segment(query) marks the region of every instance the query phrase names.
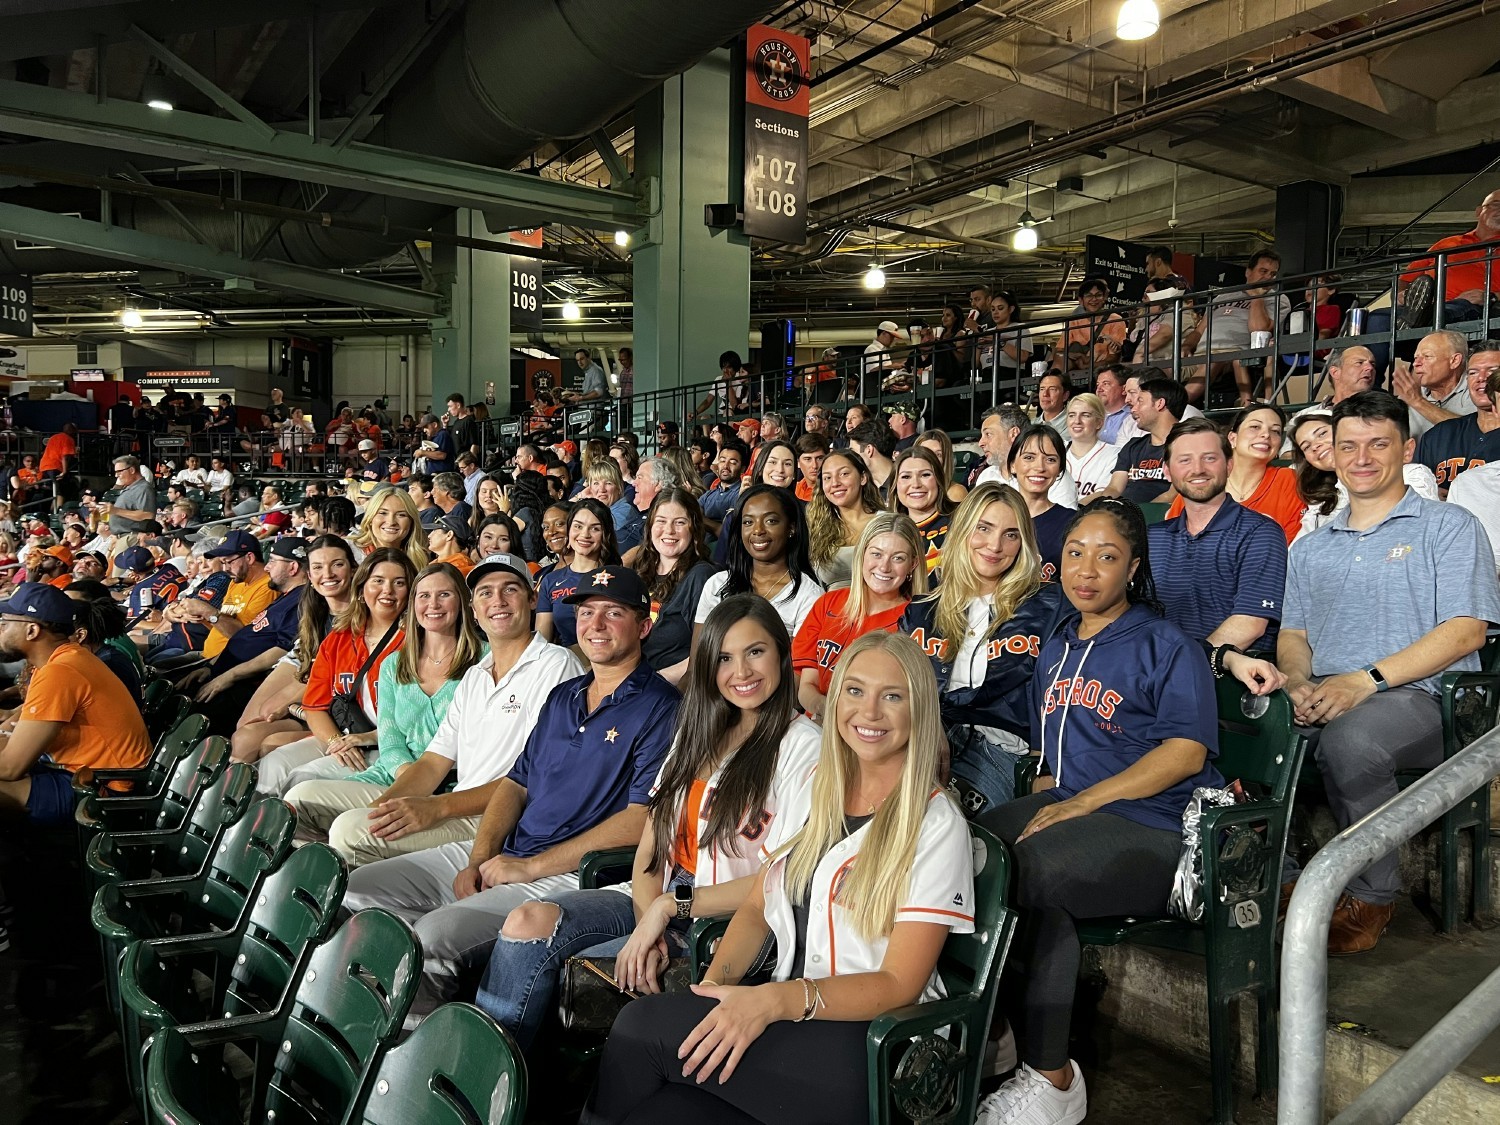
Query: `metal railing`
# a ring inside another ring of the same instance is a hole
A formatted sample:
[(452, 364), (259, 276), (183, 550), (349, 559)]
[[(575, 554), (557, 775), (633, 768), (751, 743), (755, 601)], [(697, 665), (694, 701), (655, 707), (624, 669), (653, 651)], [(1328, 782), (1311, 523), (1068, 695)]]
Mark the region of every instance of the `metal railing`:
[[(1214, 341), (1214, 317), (1209, 317), (1199, 354), (1182, 354), (1187, 327), (1221, 301), (1245, 293), (1244, 280), (1161, 302), (1109, 306), (1099, 317), (1119, 315), (1131, 332), (1149, 311), (1172, 318), (1173, 344), (1169, 355), (1149, 359), (1143, 344), (1128, 363), (1100, 361), (1092, 352), (1068, 374), (1076, 389), (1090, 388), (1102, 366), (1158, 367), (1179, 382), (1205, 381), (1204, 407), (1233, 407), (1214, 397), (1213, 380), (1228, 377), (1236, 366), (1248, 373), (1260, 399), (1303, 403), (1323, 393), (1322, 353), (1355, 345), (1370, 347), (1383, 368), (1400, 348), (1437, 329), (1450, 328), (1483, 338), (1500, 329), (1500, 309), (1494, 301), (1484, 303), (1472, 317), (1456, 321), (1444, 298), (1450, 259), (1462, 254), (1464, 266), (1482, 265), (1485, 292), (1500, 288), (1500, 240), (1429, 252), (1406, 252), (1279, 278), (1265, 288), (1275, 307), (1283, 296), (1295, 307), (1311, 282), (1330, 273), (1340, 276), (1339, 290), (1364, 309), (1364, 317), (1344, 316), (1334, 337), (1318, 339), (1313, 309), (1306, 309), (1301, 330), (1292, 333), (1283, 317), (1273, 314), (1267, 340), (1258, 347), (1218, 347)], [(649, 449), (656, 421), (719, 423), (772, 411), (789, 413), (820, 403), (835, 410), (856, 400), (877, 409), (898, 402), (915, 402), (930, 426), (939, 418), (957, 433), (976, 429), (983, 410), (1004, 403), (1024, 404), (1032, 399), (1038, 379), (1032, 356), (1045, 357), (1041, 343), (1083, 322), (1073, 313), (967, 335), (971, 357), (992, 356), (983, 368), (971, 358), (957, 384), (939, 388), (933, 376), (932, 343), (913, 343), (889, 347), (890, 362), (911, 366), (910, 388), (861, 387), (865, 357), (848, 353), (831, 362), (835, 379), (817, 382), (830, 360), (746, 373), (732, 401), (722, 378), (652, 391), (638, 390), (629, 398), (596, 407), (563, 405), (548, 419), (530, 409), (486, 423), (482, 440), (487, 451), (529, 440), (579, 440), (631, 430), (645, 437)], [(1399, 328), (1397, 298), (1414, 262), (1432, 260), (1435, 306), (1423, 327)], [(1020, 344), (1023, 332), (1035, 347), (1015, 365), (1002, 362), (1005, 345)], [(1389, 304), (1376, 310), (1367, 307), (1384, 296)]]
[[(1378, 858), (1387, 855), (1500, 774), (1500, 729), (1495, 727), (1376, 810), (1338, 835), (1318, 852), (1299, 877), (1286, 919), (1282, 956), (1278, 1125), (1319, 1125), (1323, 1120), (1323, 1082), (1327, 1026), (1327, 943), (1333, 910), (1348, 880)], [(1499, 968), (1448, 1013), (1334, 1120), (1333, 1125), (1382, 1125), (1399, 1120), (1500, 1025), (1500, 972)]]

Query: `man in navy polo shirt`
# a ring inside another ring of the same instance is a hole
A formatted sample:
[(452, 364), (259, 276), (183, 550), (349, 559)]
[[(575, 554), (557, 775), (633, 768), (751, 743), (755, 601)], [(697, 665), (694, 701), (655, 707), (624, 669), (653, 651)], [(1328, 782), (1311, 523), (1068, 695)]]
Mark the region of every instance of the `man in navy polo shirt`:
[(1174, 425), (1166, 438), (1164, 461), (1166, 478), (1184, 501), (1181, 515), (1148, 528), (1151, 569), (1168, 620), (1209, 650), (1215, 672), (1228, 671), (1260, 694), (1277, 688), (1282, 679), (1271, 663), (1246, 659), (1242, 653), (1251, 648), (1274, 653), (1286, 575), (1287, 553), (1285, 534), (1273, 519), (1240, 505), (1226, 491), (1232, 463), (1231, 449), (1225, 435), (1207, 418), (1190, 418)]
[[(1403, 466), (1413, 451), (1407, 407), (1386, 392), (1366, 391), (1341, 402), (1333, 411), (1335, 471), (1351, 502), (1328, 523), (1296, 541), (1290, 551), (1283, 617), (1277, 652), (1297, 723), (1309, 737), (1339, 829), (1353, 824), (1397, 794), (1396, 772), (1438, 765), (1443, 748), (1439, 677), (1446, 671), (1477, 670), (1487, 625), (1500, 621), (1500, 590), (1493, 551), (1480, 521), (1457, 505), (1421, 499), (1404, 481)], [(1389, 923), (1401, 884), (1394, 850), (1354, 877), (1334, 911), (1327, 942), (1330, 954), (1358, 953), (1373, 948)], [(1288, 899), (1297, 866), (1287, 857), (1282, 900)]]
[(245, 708), (266, 673), (294, 646), (299, 623), (301, 595), (307, 581), (307, 540), (288, 535), (275, 541), (265, 565), (272, 589), (278, 593), (274, 601), (247, 625), (235, 632), (210, 667), (210, 678), (196, 694), (202, 712), (209, 720), (209, 734), (232, 735)]
[(344, 905), (352, 911), (380, 905), (413, 923), (424, 951), (424, 979), (412, 1012), (416, 1019), (460, 992), (471, 995), (509, 912), (521, 903), (576, 889), (578, 864), (586, 852), (638, 843), (643, 831), (651, 788), (672, 740), (680, 695), (641, 659), (641, 645), (651, 628), (649, 592), (632, 569), (612, 565), (593, 572), (567, 601), (577, 606), (578, 646), (592, 666), (589, 674), (563, 682), (551, 691), (517, 762), (492, 795), (472, 843), (452, 843), (360, 867), (351, 874)]

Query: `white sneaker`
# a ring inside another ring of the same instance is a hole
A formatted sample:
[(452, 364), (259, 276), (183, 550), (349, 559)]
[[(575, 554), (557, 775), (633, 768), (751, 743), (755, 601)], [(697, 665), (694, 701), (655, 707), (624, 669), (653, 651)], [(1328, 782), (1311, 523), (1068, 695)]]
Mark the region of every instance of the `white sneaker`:
[(1085, 1119), (1087, 1108), (1086, 1088), (1080, 1067), (1070, 1060), (1074, 1077), (1067, 1091), (1060, 1090), (1028, 1065), (1022, 1064), (1014, 1077), (980, 1103), (975, 1125), (1077, 1125)]

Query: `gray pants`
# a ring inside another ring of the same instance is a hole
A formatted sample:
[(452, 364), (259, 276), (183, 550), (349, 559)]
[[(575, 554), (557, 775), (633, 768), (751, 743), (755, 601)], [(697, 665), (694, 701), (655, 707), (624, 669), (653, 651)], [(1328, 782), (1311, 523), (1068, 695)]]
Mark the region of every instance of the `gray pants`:
[[(1437, 697), (1417, 688), (1396, 688), (1369, 698), (1323, 727), (1298, 728), (1308, 739), (1323, 778), (1331, 810), (1341, 831), (1398, 794), (1396, 773), (1403, 770), (1432, 768), (1442, 760), (1441, 704)], [(1400, 893), (1398, 854), (1394, 851), (1377, 860), (1348, 884), (1346, 892), (1376, 906), (1392, 903)], [(1283, 882), (1296, 877), (1300, 869), (1289, 856), (1284, 866)]]
[(372, 863), (351, 872), (343, 905), (351, 911), (382, 906), (414, 925), (424, 955), (423, 980), (411, 1012), (418, 1020), (443, 1003), (475, 991), (509, 911), (520, 904), (577, 889), (577, 873), (549, 876), (533, 882), (497, 886), (460, 900), (453, 893), (454, 878), (468, 865), (473, 844), (466, 840)]

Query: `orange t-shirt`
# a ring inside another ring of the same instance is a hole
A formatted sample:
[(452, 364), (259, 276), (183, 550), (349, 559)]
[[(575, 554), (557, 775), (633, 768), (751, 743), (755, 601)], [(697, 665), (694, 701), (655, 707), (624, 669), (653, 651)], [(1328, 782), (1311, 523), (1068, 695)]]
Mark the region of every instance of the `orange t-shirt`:
[(813, 498), (814, 492), (814, 482), (810, 479), (804, 478), (795, 484), (794, 494), (797, 499), (805, 503), (810, 503)]
[(70, 456), (76, 457), (78, 450), (76, 443), (72, 437), (65, 433), (60, 432), (52, 437), (46, 442), (39, 466), (39, 473), (54, 471), (61, 473), (64, 467), (64, 458)]
[(699, 848), (698, 830), (707, 783), (705, 779), (694, 779), (691, 783), (689, 792), (681, 810), (678, 829), (673, 844), (671, 859), (674, 868), (680, 868), (695, 875)]
[(72, 772), (85, 767), (96, 769), (123, 769), (144, 767), (152, 749), (140, 710), (121, 680), (94, 654), (69, 641), (55, 650), (47, 663), (32, 674), (21, 711), (21, 719), (63, 723), (47, 752), (54, 763)]
[[(1285, 467), (1270, 466), (1253, 494), (1241, 503), (1245, 507), (1267, 516), (1276, 521), (1282, 528), (1289, 546), (1300, 530), (1301, 518), (1306, 505), (1297, 489), (1295, 471)], [(1168, 510), (1166, 518), (1171, 519), (1183, 512), (1183, 501), (1178, 495)]]
[(446, 563), (451, 565), (458, 569), (462, 575), (467, 576), (475, 565), (467, 555), (460, 553), (456, 553), (434, 561)]
[[(1486, 288), (1486, 271), (1485, 260), (1490, 251), (1478, 250), (1470, 252), (1447, 255), (1444, 300), (1453, 300), (1463, 293), (1471, 291), (1483, 292)], [(1430, 253), (1476, 244), (1480, 239), (1472, 231), (1441, 239), (1429, 248)], [(1422, 273), (1435, 273), (1436, 265), (1434, 258), (1425, 258), (1412, 263), (1409, 269), (1401, 275), (1402, 282), (1409, 283)], [(1491, 292), (1500, 292), (1500, 256), (1489, 267), (1489, 288)]]
[(861, 635), (875, 631), (894, 632), (909, 602), (904, 601), (892, 609), (871, 615), (858, 628), (842, 617), (851, 591), (845, 588), (830, 591), (819, 598), (812, 607), (793, 641), (792, 654), (794, 669), (798, 673), (807, 668), (817, 668), (819, 690), (826, 694), (841, 651)]

